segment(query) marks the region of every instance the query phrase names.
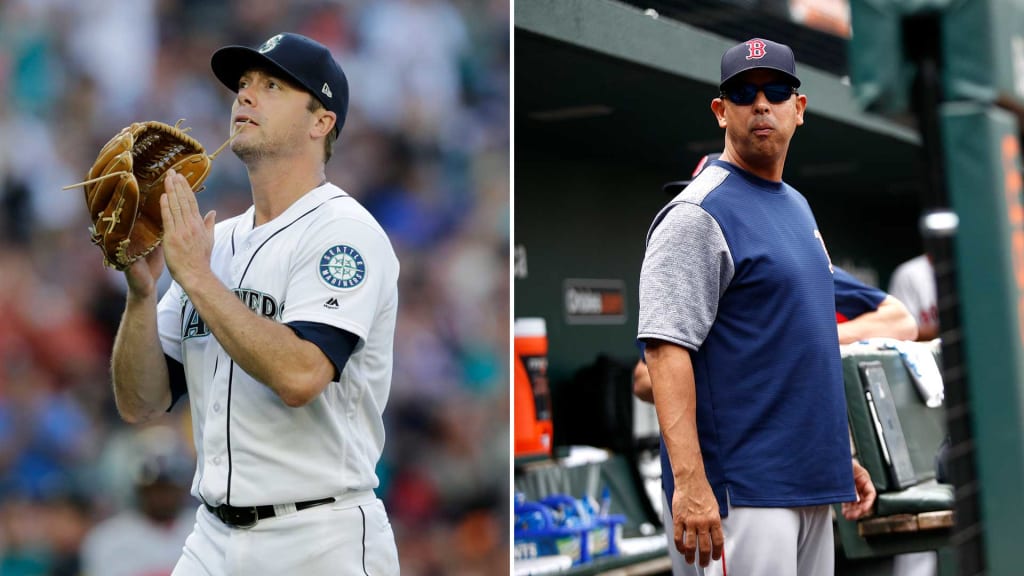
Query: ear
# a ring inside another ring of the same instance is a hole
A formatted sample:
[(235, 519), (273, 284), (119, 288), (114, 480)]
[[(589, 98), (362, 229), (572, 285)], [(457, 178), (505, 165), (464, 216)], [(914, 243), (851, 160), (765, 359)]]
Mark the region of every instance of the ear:
[(725, 106), (723, 98), (716, 98), (711, 101), (711, 108), (716, 117), (719, 127), (723, 129), (727, 127), (727, 122), (725, 116)]
[(326, 136), (332, 130), (333, 130), (336, 123), (336, 115), (334, 112), (323, 109), (316, 110), (316, 120), (312, 127), (310, 135), (317, 138)]
[(806, 108), (807, 100), (806, 95), (802, 94), (797, 94), (796, 105), (797, 110), (796, 121), (796, 125), (803, 125), (804, 121), (804, 112)]

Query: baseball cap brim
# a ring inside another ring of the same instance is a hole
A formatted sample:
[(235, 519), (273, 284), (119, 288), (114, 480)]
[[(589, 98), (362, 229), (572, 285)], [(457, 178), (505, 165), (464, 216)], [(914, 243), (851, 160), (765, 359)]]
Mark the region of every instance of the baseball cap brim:
[(238, 82), (242, 75), (249, 70), (257, 68), (264, 68), (305, 89), (312, 93), (316, 93), (312, 87), (306, 85), (299, 79), (268, 56), (254, 49), (243, 46), (227, 46), (216, 51), (211, 58), (211, 66), (216, 77), (227, 87), (234, 92), (238, 93)]
[(777, 71), (787, 78), (790, 84), (795, 88), (799, 88), (801, 84), (800, 80), (795, 76), (787, 71), (777, 67), (769, 66), (751, 66), (753, 67), (743, 69), (736, 72), (723, 81), (720, 85), (720, 90), (724, 89), (729, 83), (746, 72), (757, 69)]

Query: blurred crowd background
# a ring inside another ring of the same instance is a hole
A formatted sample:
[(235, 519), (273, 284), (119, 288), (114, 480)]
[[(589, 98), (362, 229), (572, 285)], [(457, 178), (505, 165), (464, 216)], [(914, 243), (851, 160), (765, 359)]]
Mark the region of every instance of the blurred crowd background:
[[(388, 434), (377, 491), (390, 509), (404, 574), (500, 574), (508, 571), (509, 97), (509, 1), (497, 0), (0, 0), (0, 575), (159, 576), (170, 568), (122, 569), (126, 557), (158, 558), (157, 547), (183, 538), (174, 518), (184, 517), (187, 534), (197, 502), (186, 494), (194, 459), (186, 401), (155, 423), (136, 428), (122, 423), (115, 412), (108, 374), (109, 351), (124, 303), (123, 275), (102, 267), (100, 251), (90, 244), (82, 190), (61, 191), (61, 186), (81, 181), (103, 143), (131, 121), (184, 119), (192, 134), (211, 151), (229, 136), (231, 93), (216, 81), (208, 65), (211, 53), (227, 43), (256, 46), (280, 31), (297, 31), (328, 45), (347, 73), (352, 94), (348, 118), (328, 169), (328, 178), (364, 203), (390, 234), (402, 265), (393, 388), (385, 417)], [(244, 210), (251, 202), (244, 166), (232, 155), (222, 154), (198, 199), (202, 211), (216, 208), (221, 220)]]

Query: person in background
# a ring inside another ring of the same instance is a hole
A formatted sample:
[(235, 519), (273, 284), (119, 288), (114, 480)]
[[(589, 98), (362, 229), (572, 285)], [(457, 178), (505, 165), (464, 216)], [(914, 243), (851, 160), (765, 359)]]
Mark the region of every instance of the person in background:
[(163, 426), (156, 426), (143, 431), (138, 435), (136, 462), (133, 479), (134, 506), (96, 525), (87, 536), (82, 547), (82, 576), (169, 576), (175, 567), (186, 539), (193, 527), (195, 514), (188, 502), (188, 489), (193, 467), (181, 447), (173, 443), (174, 432)]
[(918, 339), (924, 341), (931, 340), (939, 336), (939, 325), (936, 282), (933, 267), (929, 258), (926, 254), (922, 254), (899, 265), (893, 272), (888, 289), (889, 293), (903, 301), (918, 323), (919, 331)]

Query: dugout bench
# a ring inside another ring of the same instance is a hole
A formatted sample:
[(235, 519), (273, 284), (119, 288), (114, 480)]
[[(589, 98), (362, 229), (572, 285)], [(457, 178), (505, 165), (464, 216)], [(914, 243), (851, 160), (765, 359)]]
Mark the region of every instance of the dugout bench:
[[(899, 353), (895, 350), (881, 349), (873, 342), (842, 346), (842, 364), (852, 444), (856, 457), (869, 472), (877, 492), (874, 515), (855, 522), (847, 521), (836, 506), (837, 554), (840, 563), (868, 559), (881, 559), (898, 554), (942, 549), (948, 544), (954, 522), (954, 503), (953, 486), (936, 481), (937, 456), (947, 435), (944, 406), (927, 407)], [(901, 488), (892, 466), (886, 461), (898, 456), (891, 454), (879, 432), (880, 425), (877, 405), (873, 410), (865, 390), (866, 368), (873, 366), (882, 368), (898, 419), (912, 472), (904, 465)], [(938, 362), (940, 350), (938, 340), (926, 343), (905, 343), (901, 345), (925, 347)]]

